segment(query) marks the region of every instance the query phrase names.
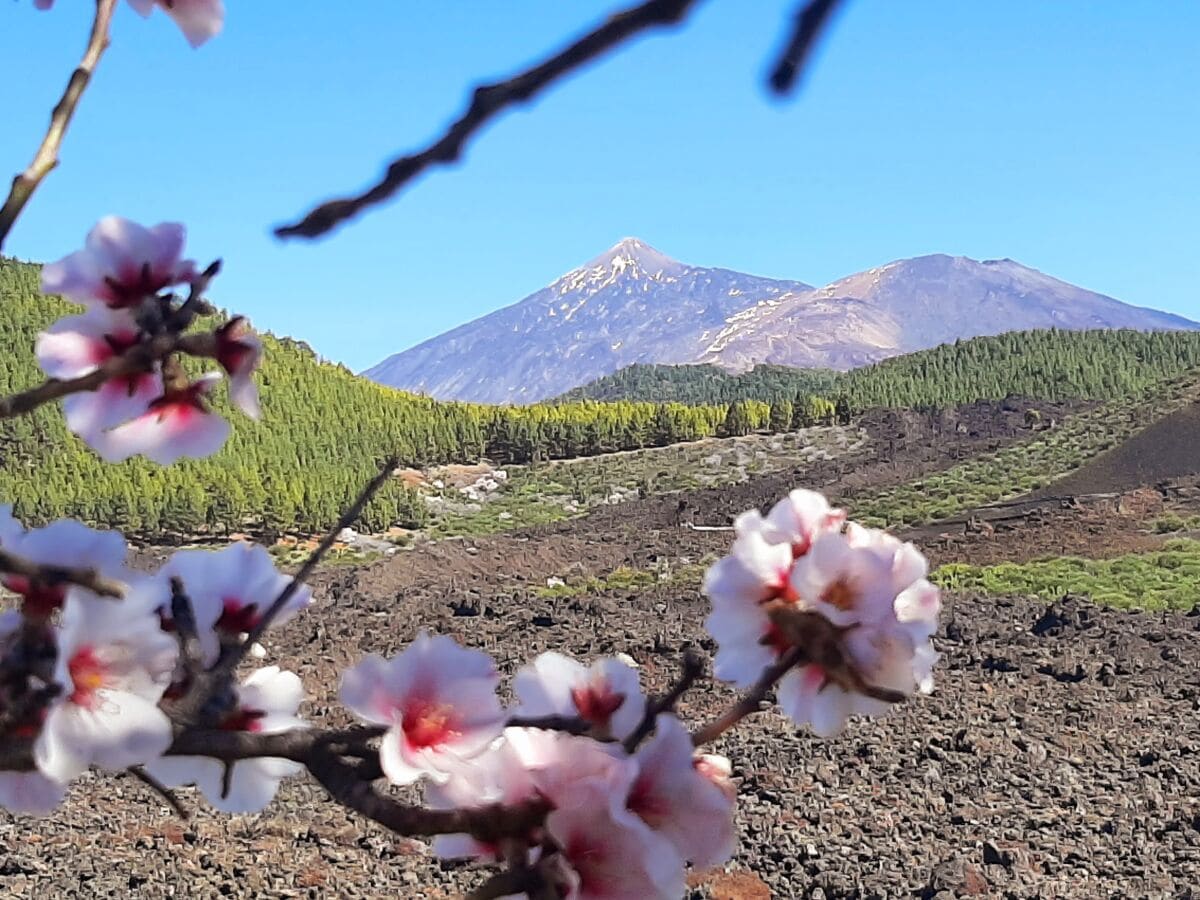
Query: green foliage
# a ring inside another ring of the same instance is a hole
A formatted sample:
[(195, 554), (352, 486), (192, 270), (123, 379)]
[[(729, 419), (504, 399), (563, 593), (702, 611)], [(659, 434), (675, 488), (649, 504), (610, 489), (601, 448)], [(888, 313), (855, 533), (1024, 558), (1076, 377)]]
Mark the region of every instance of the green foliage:
[(927, 522), (955, 515), (969, 509), (1015, 497), (1046, 486), (1163, 415), (1195, 399), (1196, 385), (1186, 380), (1176, 380), (1067, 419), (1061, 426), (1030, 440), (970, 460), (920, 480), (853, 499), (853, 517), (875, 526)]
[(1196, 584), (1200, 582), (1200, 542), (1182, 539), (1168, 542), (1162, 551), (1128, 555), (1106, 560), (1092, 560), (1070, 557), (1047, 559), (1020, 564), (1006, 563), (985, 567), (957, 564), (943, 566), (934, 573), (932, 580), (944, 589), (978, 591), (991, 595), (1021, 595), (1053, 600), (1068, 594), (1084, 595), (1096, 602), (1121, 608), (1189, 610), (1197, 604)]
[[(535, 462), (659, 446), (716, 435), (727, 417), (726, 405), (695, 406), (679, 403), (581, 402), (512, 408), (441, 402), (376, 385), (319, 358), (305, 343), (267, 335), (262, 373), (264, 419), (258, 424), (243, 419), (220, 397), (215, 406), (234, 423), (233, 435), (224, 450), (206, 460), (181, 462), (166, 469), (139, 459), (107, 466), (66, 430), (59, 410), (50, 406), (0, 424), (0, 496), (23, 520), (35, 524), (67, 515), (144, 534), (251, 531), (268, 534), (283, 531), (315, 532), (327, 528), (387, 456), (411, 466), (474, 462), (485, 457), (502, 464)], [(58, 298), (40, 296), (38, 267), (0, 257), (0, 348), (7, 362), (0, 370), (0, 394), (23, 390), (43, 380), (31, 353), (38, 332), (75, 309)], [(388, 484), (366, 509), (356, 526), (376, 532), (392, 525), (420, 527), (428, 518), (422, 499), (398, 483)], [(746, 402), (739, 412), (751, 431), (767, 428), (771, 411), (765, 402)]]
[(1124, 396), (1200, 365), (1200, 332), (1142, 332), (1127, 330), (1064, 331), (1052, 329), (1011, 333), (958, 341), (843, 373), (762, 365), (746, 373), (732, 374), (710, 365), (635, 365), (571, 391), (563, 399), (679, 401), (700, 405), (754, 399), (770, 403), (812, 393), (829, 398), (844, 397), (850, 408), (941, 406), (1016, 395), (1048, 400), (1085, 399), (1103, 400)]

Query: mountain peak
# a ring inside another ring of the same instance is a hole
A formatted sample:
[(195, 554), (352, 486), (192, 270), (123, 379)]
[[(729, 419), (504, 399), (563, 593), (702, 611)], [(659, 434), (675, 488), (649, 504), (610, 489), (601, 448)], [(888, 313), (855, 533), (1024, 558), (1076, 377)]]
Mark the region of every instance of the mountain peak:
[(597, 267), (610, 268), (636, 268), (648, 274), (654, 274), (670, 269), (678, 268), (681, 264), (656, 249), (637, 237), (625, 237), (603, 253), (587, 262), (581, 269), (592, 269)]

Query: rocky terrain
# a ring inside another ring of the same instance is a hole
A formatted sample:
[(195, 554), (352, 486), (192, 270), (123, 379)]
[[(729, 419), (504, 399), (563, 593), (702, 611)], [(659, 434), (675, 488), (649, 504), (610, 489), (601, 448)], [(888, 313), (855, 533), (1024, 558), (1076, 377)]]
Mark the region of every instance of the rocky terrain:
[[(936, 644), (942, 654), (935, 691), (880, 721), (856, 722), (836, 741), (815, 740), (768, 711), (722, 742), (739, 785), (739, 844), (731, 864), (692, 879), (695, 898), (1038, 897), (1193, 898), (1200, 874), (1200, 615), (1116, 612), (1073, 597), (1049, 605), (1026, 598), (950, 596)], [(685, 648), (713, 649), (700, 627), (707, 608), (693, 575), (698, 563), (722, 551), (729, 534), (685, 529), (672, 522), (673, 497), (657, 497), (599, 509), (587, 517), (485, 538), (426, 543), (365, 567), (333, 567), (318, 577), (315, 608), (280, 631), (268, 645), (269, 658), (299, 671), (310, 691), (306, 713), (319, 723), (344, 721), (334, 699), (337, 672), (366, 652), (394, 653), (425, 626), (491, 652), (507, 676), (539, 650), (557, 648), (585, 657), (623, 650), (636, 659), (648, 688), (660, 688), (674, 676)], [(0, 819), (0, 892), (14, 897), (456, 897), (481, 879), (470, 867), (437, 863), (418, 842), (398, 838), (335, 807), (306, 778), (290, 781), (264, 815), (230, 818), (210, 815), (196, 795), (182, 792), (194, 816), (182, 822), (132, 778), (96, 776), (78, 784), (66, 806), (48, 821)], [(996, 526), (994, 533), (944, 528), (919, 537), (935, 562), (1023, 558), (1063, 552), (1065, 544), (1098, 554), (1152, 544), (1143, 520), (1166, 504), (1182, 514), (1200, 511), (1195, 482), (1167, 491), (1143, 488), (1101, 505), (1047, 506), (1046, 517)], [(827, 461), (820, 477), (833, 496), (853, 495), (857, 479), (902, 480), (948, 461), (891, 442), (892, 460)], [(785, 488), (785, 473), (691, 493), (698, 509), (749, 506)], [(733, 699), (726, 688), (705, 681), (681, 706), (686, 717), (704, 720)], [(622, 567), (656, 571), (658, 577), (635, 585), (609, 576)]]
[(803, 282), (772, 279), (681, 263), (634, 238), (628, 238), (544, 288), (518, 302), (393, 355), (362, 374), (382, 383), (443, 399), (527, 403), (556, 395), (633, 363), (712, 363), (730, 370), (747, 370), (759, 362), (809, 368), (848, 369), (962, 338), (1035, 328), (1092, 329), (1097, 328), (1192, 329), (1200, 326), (1179, 316), (1131, 306), (1064, 282), (1008, 259), (982, 261), (939, 254), (888, 263), (814, 289)]

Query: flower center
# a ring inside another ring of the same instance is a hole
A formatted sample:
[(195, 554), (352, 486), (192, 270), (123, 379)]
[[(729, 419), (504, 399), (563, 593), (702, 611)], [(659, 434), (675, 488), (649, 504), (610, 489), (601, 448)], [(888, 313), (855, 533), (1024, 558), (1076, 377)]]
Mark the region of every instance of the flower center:
[(655, 793), (650, 779), (642, 776), (635, 783), (630, 792), (627, 802), (627, 808), (654, 829), (668, 818), (669, 806), (665, 798)]
[(257, 604), (243, 603), (240, 599), (233, 597), (227, 597), (223, 599), (222, 612), (217, 621), (216, 626), (218, 630), (233, 634), (241, 634), (250, 632), (258, 622)]
[(842, 578), (835, 581), (827, 587), (821, 596), (822, 601), (842, 611), (848, 611), (854, 609), (857, 605), (859, 597), (858, 593), (846, 579)]
[(38, 580), (16, 575), (9, 575), (1, 579), (4, 587), (22, 597), (22, 613), (33, 618), (46, 618), (55, 610), (61, 608), (65, 597), (66, 589), (63, 585), (50, 585)]
[(265, 711), (243, 708), (239, 708), (225, 717), (219, 725), (220, 730), (229, 731), (237, 731), (256, 732), (261, 729), (261, 721), (266, 715)]
[(624, 703), (625, 695), (613, 691), (606, 680), (600, 679), (585, 686), (572, 688), (571, 693), (573, 702), (581, 718), (590, 723), (603, 727), (607, 726), (612, 716)]
[(402, 716), (401, 728), (409, 745), (415, 749), (423, 749), (444, 743), (450, 738), (458, 734), (454, 726), (453, 708), (449, 706), (418, 701), (411, 704)]
[(91, 646), (86, 645), (78, 648), (69, 661), (68, 668), (73, 687), (70, 701), (79, 706), (91, 708), (97, 704), (97, 692), (106, 687), (109, 668)]

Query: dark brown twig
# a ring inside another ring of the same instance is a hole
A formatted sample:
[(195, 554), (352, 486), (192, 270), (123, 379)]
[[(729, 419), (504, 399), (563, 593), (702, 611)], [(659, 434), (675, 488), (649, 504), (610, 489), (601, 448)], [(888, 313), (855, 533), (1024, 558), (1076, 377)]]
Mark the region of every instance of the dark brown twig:
[(806, 0), (796, 13), (794, 28), (786, 48), (769, 76), (769, 83), (775, 92), (781, 94), (789, 92), (795, 85), (806, 64), (813, 47), (841, 0)]
[(389, 458), (327, 533), (301, 566), (291, 580), (259, 618), (245, 639), (222, 657), (216, 669), (231, 674), (250, 647), (260, 639), (287, 603), (301, 587), (336, 541), (341, 531), (356, 522), (367, 504), (392, 476), (398, 462), (396, 458)]
[(94, 568), (76, 568), (36, 563), (0, 549), (0, 572), (21, 576), (46, 585), (70, 584), (84, 588), (100, 596), (119, 599), (124, 596), (126, 586), (120, 582), (100, 575)]
[(277, 237), (320, 237), (370, 207), (387, 200), (426, 169), (456, 161), (470, 138), (500, 112), (513, 105), (527, 101), (560, 79), (647, 29), (679, 23), (698, 0), (647, 0), (638, 5), (613, 14), (602, 24), (543, 62), (504, 81), (475, 88), (467, 111), (435, 141), (424, 149), (394, 160), (377, 183), (361, 193), (328, 201), (314, 208), (300, 221), (274, 229)]
[(512, 717), (506, 723), (506, 727), (538, 729), (561, 732), (573, 735), (587, 735), (592, 729), (592, 724), (578, 717), (555, 715), (535, 717)]
[(789, 670), (804, 658), (804, 652), (799, 648), (792, 646), (774, 664), (766, 669), (752, 688), (728, 710), (716, 719), (701, 728), (693, 734), (693, 745), (697, 747), (702, 746), (715, 740), (747, 717), (760, 711), (768, 693), (784, 675)]
[(657, 718), (660, 714), (672, 711), (678, 701), (694, 684), (703, 674), (705, 669), (703, 659), (692, 650), (685, 652), (680, 676), (672, 686), (663, 694), (647, 702), (645, 713), (637, 728), (627, 737), (623, 745), (626, 753), (633, 753), (644, 739), (653, 730)]
[(437, 810), (402, 804), (378, 792), (368, 783), (359, 778), (355, 769), (325, 747), (316, 747), (305, 762), (308, 769), (334, 800), (400, 835), (416, 837), (443, 834), (465, 833), (487, 843), (494, 843), (506, 837), (525, 836), (542, 823), (550, 808), (541, 800), (532, 800), (517, 805)]
[(558, 897), (552, 886), (547, 884), (546, 879), (535, 869), (523, 868), (504, 871), (493, 876), (467, 895), (465, 900), (495, 900), (502, 897), (517, 895), (524, 895), (531, 898), (538, 897)]
[(143, 768), (139, 766), (135, 766), (126, 770), (138, 780), (150, 788), (164, 800), (179, 817), (185, 820), (190, 819), (190, 814), (171, 790), (163, 785)]
[(109, 30), (117, 0), (96, 0), (96, 7), (89, 40), (79, 65), (72, 74), (63, 94), (52, 112), (49, 126), (30, 166), (14, 178), (10, 191), (0, 211), (0, 249), (4, 243), (16, 220), (40, 183), (58, 165), (58, 154), (72, 117), (96, 67), (109, 44)]

